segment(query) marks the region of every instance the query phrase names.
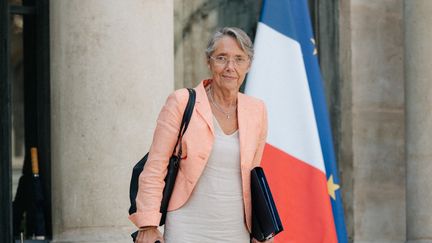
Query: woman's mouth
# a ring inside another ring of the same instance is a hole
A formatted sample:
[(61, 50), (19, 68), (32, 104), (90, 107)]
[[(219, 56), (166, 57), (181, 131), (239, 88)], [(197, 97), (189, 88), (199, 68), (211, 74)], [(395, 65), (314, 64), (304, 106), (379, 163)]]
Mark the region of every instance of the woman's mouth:
[(237, 79), (237, 77), (223, 75), (222, 74), (222, 78), (227, 79), (234, 80), (232, 79)]

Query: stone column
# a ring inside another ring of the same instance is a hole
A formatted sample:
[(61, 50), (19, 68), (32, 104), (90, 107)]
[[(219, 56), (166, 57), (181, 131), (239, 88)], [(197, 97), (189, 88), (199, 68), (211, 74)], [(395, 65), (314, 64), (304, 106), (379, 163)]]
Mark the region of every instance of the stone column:
[(406, 152), (407, 174), (407, 204), (406, 208), (407, 216), (407, 242), (414, 243), (432, 243), (432, 138), (432, 59), (432, 49), (430, 45), (432, 34), (430, 27), (432, 24), (432, 16), (430, 12), (432, 9), (432, 1), (428, 0), (406, 0), (404, 4), (405, 26), (405, 72), (406, 108)]
[[(352, 211), (352, 237), (354, 243), (404, 243), (406, 238), (405, 231), (406, 227), (405, 202), (405, 162), (404, 145), (405, 139), (404, 128), (405, 116), (404, 111), (403, 10), (403, 2), (399, 0), (350, 0), (349, 18), (351, 34), (350, 44), (350, 63), (342, 66), (350, 65), (349, 69), (342, 72), (351, 72), (351, 81), (344, 80), (343, 86), (348, 82), (351, 89), (352, 98), (349, 92), (342, 95), (343, 108), (349, 110), (343, 110), (342, 123), (344, 129), (353, 129), (342, 131), (342, 154), (346, 160), (352, 155), (352, 161), (339, 161), (348, 164), (343, 166), (352, 178), (343, 175), (344, 182), (350, 180), (349, 185), (353, 186), (347, 202), (353, 204), (347, 208)], [(343, 92), (350, 87), (343, 87)], [(341, 1), (346, 7), (347, 2)], [(347, 48), (345, 43), (343, 47)]]
[(173, 65), (173, 0), (148, 1), (138, 0), (121, 1), (115, 0), (58, 0), (50, 2), (51, 57), (52, 159), (53, 242), (131, 242), (130, 233), (134, 228), (127, 218), (129, 205), (128, 196), (129, 183), (132, 166), (148, 151), (157, 115), (167, 96), (174, 88)]

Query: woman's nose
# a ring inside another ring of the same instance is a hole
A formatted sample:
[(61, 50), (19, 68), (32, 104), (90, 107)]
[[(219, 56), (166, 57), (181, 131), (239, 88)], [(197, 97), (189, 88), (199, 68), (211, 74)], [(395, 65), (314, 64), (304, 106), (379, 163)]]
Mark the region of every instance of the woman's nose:
[(235, 61), (231, 59), (228, 59), (226, 65), (226, 69), (228, 69), (233, 70), (236, 66)]

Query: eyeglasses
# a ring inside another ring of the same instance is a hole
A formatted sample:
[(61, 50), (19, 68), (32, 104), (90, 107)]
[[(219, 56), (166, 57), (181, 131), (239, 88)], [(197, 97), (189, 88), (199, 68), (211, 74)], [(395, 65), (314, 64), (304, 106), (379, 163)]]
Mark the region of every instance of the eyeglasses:
[(233, 61), (233, 64), (237, 67), (243, 67), (248, 64), (249, 58), (241, 57), (242, 56), (237, 56), (233, 58), (229, 58), (225, 56), (219, 56), (213, 57), (215, 56), (210, 56), (210, 57), (214, 62), (216, 65), (223, 66), (227, 65), (230, 62), (228, 61)]

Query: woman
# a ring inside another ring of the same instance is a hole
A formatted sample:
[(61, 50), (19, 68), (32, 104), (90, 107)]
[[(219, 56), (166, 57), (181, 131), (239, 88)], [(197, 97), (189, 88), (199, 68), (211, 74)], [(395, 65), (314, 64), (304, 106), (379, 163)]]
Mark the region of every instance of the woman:
[(251, 228), (250, 170), (260, 164), (267, 133), (267, 120), (264, 102), (238, 92), (250, 67), (253, 56), (252, 42), (245, 32), (237, 28), (224, 28), (214, 33), (209, 42), (206, 52), (208, 68), (211, 72), (211, 79), (204, 80), (196, 88), (196, 104), (188, 129), (183, 138), (182, 145), (183, 153), (180, 168), (170, 202), (163, 237), (157, 228), (161, 215), (159, 211), (168, 159), (175, 145), (183, 111), (188, 99), (188, 92), (184, 89), (176, 91), (169, 96), (159, 115), (147, 164), (140, 177), (137, 199), (137, 212), (130, 216), (131, 221), (140, 229), (136, 242), (143, 243), (159, 241), (169, 243), (176, 242), (224, 242), (249, 243)]

